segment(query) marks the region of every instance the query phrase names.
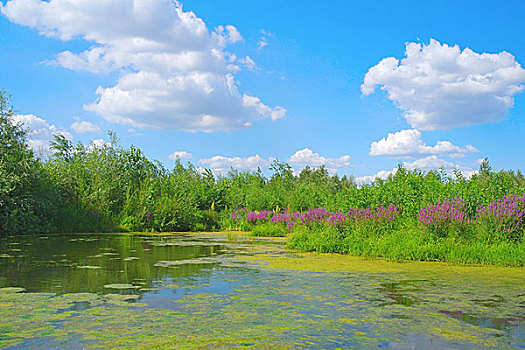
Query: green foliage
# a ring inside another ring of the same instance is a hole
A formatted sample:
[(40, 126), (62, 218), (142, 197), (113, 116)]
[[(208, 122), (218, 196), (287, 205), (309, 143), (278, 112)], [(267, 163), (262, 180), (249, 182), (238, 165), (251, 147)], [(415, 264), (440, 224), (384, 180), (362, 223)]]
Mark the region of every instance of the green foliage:
[(54, 191), (39, 160), (35, 158), (32, 151), (28, 147), (26, 140), (27, 131), (13, 121), (14, 110), (9, 104), (9, 97), (4, 91), (0, 90), (0, 234), (31, 232), (45, 232), (53, 229), (50, 221), (45, 219), (53, 216)]
[(388, 232), (380, 237), (365, 236), (353, 234), (343, 234), (332, 226), (327, 226), (323, 229), (314, 229), (303, 226), (294, 229), (290, 236), (288, 247), (295, 250), (322, 252), (341, 253), (374, 258), (384, 258), (395, 261), (405, 261), (409, 260), (424, 261), (440, 261), (458, 264), (480, 265), (525, 266), (525, 242), (514, 243), (510, 242), (502, 242), (493, 244), (477, 239), (469, 241), (452, 237), (437, 239), (414, 226)]
[[(0, 91), (0, 234), (47, 231), (72, 232), (91, 232), (120, 230), (137, 231), (179, 231), (227, 229), (236, 230), (251, 230), (252, 226), (244, 219), (230, 218), (232, 208), (244, 208), (248, 210), (300, 211), (322, 207), (334, 212), (340, 209), (345, 213), (351, 208), (365, 208), (379, 204), (396, 206), (401, 213), (394, 224), (414, 228), (419, 209), (427, 205), (458, 197), (462, 198), (469, 217), (474, 217), (480, 204), (487, 204), (508, 194), (525, 194), (525, 178), (520, 171), (494, 171), (487, 160), (482, 161), (479, 173), (466, 180), (458, 170), (450, 177), (443, 170), (426, 172), (419, 170), (407, 170), (400, 164), (396, 173), (385, 180), (377, 179), (369, 184), (358, 186), (352, 177), (330, 175), (325, 167), (315, 168), (305, 167), (297, 176), (288, 164), (275, 160), (271, 167), (271, 176), (267, 177), (259, 170), (252, 172), (231, 171), (223, 176), (216, 176), (208, 169), (201, 172), (190, 163), (183, 164), (178, 160), (173, 169), (166, 169), (158, 162), (149, 160), (135, 145), (128, 148), (121, 147), (115, 133), (109, 132), (109, 142), (101, 146), (74, 144), (62, 135), (57, 135), (51, 144), (54, 154), (45, 162), (35, 157), (26, 142), (26, 130), (12, 123), (13, 111), (6, 92)], [(361, 237), (364, 241), (400, 231), (399, 227), (372, 227), (367, 222), (331, 231), (316, 238), (315, 245), (327, 251), (335, 250), (325, 242), (350, 237)], [(473, 232), (461, 232), (452, 228), (449, 237), (472, 240), (473, 235), (480, 239), (492, 233), (477, 229)], [(296, 240), (311, 233), (297, 233)]]
[(266, 223), (266, 224), (257, 225), (253, 227), (252, 231), (252, 235), (254, 236), (265, 237), (284, 237), (286, 236), (288, 232), (287, 228), (281, 225), (270, 224)]
[(292, 233), (290, 234), (288, 244), (289, 248), (304, 251), (314, 251), (324, 253), (348, 253), (348, 247), (345, 239), (347, 235), (347, 231), (338, 229), (338, 228), (332, 225), (314, 225), (312, 226), (302, 225), (293, 229)]

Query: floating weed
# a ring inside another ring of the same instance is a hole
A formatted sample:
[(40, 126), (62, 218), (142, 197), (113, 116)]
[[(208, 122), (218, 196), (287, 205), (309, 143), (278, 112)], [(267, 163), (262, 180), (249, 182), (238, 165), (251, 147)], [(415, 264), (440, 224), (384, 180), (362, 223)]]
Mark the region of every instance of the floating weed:
[(128, 289), (140, 289), (141, 287), (142, 286), (137, 286), (130, 284), (122, 284), (116, 283), (114, 284), (110, 284), (104, 285), (104, 288), (109, 289), (123, 290)]
[(77, 268), (82, 269), (101, 269), (101, 267), (99, 266), (89, 265), (86, 265), (82, 266), (77, 266)]
[(211, 264), (215, 264), (218, 262), (217, 259), (211, 258), (199, 258), (195, 259), (178, 260), (170, 261), (160, 261), (153, 265), (159, 267), (168, 267), (166, 268), (177, 267), (183, 265), (194, 265)]
[(5, 288), (0, 288), (0, 293), (17, 293), (24, 292), (25, 290), (24, 288), (18, 287), (3, 287)]
[(140, 258), (138, 257), (128, 257), (121, 260), (126, 261), (140, 260)]
[(147, 307), (147, 303), (141, 303), (135, 302), (140, 299), (140, 295), (128, 294), (107, 294), (103, 296), (103, 297), (106, 303), (109, 304), (119, 306), (124, 306), (143, 307)]

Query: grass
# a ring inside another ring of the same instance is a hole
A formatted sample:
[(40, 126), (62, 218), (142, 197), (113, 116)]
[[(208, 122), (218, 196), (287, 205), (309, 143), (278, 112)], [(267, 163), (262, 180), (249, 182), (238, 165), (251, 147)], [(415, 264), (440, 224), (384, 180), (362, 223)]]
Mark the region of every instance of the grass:
[(263, 224), (253, 227), (252, 231), (252, 235), (254, 236), (261, 237), (284, 237), (286, 236), (288, 232), (287, 228), (281, 225), (275, 224)]
[(384, 258), (394, 261), (438, 261), (466, 265), (525, 266), (525, 242), (510, 243), (512, 242), (490, 243), (475, 240), (469, 241), (453, 238), (435, 238), (417, 228), (402, 228), (376, 236), (369, 236), (354, 234), (347, 234), (339, 232), (336, 227), (313, 228), (299, 227), (294, 229), (289, 238), (288, 247), (292, 249), (325, 253), (340, 253), (373, 258)]

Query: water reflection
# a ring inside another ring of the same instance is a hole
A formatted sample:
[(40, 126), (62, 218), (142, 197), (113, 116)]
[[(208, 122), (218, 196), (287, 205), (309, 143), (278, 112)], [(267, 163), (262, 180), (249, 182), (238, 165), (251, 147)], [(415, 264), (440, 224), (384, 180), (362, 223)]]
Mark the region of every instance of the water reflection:
[(210, 242), (206, 243), (193, 241), (187, 236), (154, 237), (148, 236), (119, 235), (51, 235), (49, 236), (20, 236), (3, 238), (0, 242), (0, 254), (4, 254), (0, 261), (0, 286), (21, 286), (30, 292), (76, 293), (81, 292), (106, 293), (104, 286), (117, 283), (134, 285), (140, 288), (154, 288), (156, 280), (172, 279), (191, 274), (201, 274), (202, 268), (209, 268), (206, 263), (183, 264), (167, 268), (157, 265), (159, 261), (175, 262), (219, 255), (223, 253), (223, 246)]

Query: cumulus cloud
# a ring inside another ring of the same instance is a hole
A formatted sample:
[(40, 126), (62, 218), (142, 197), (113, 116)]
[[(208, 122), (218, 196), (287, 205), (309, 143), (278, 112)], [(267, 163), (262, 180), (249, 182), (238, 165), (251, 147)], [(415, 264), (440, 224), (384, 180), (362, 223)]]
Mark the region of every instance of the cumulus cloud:
[(273, 159), (274, 158), (265, 159), (261, 157), (258, 154), (254, 156), (244, 157), (227, 157), (218, 155), (211, 158), (205, 159), (200, 159), (199, 162), (204, 165), (211, 169), (215, 173), (224, 174), (231, 170), (231, 168), (241, 170), (247, 170), (252, 171), (258, 168), (263, 168), (269, 166)]
[(426, 154), (447, 155), (453, 158), (463, 158), (466, 153), (475, 153), (479, 151), (472, 145), (468, 145), (463, 148), (455, 145), (448, 141), (439, 141), (433, 146), (426, 145), (421, 138), (421, 132), (418, 130), (412, 129), (410, 130), (404, 130), (394, 133), (389, 133), (387, 137), (375, 142), (372, 142), (369, 154), (373, 156), (395, 156), (402, 157)]
[(425, 130), (445, 129), (491, 122), (503, 121), (514, 102), (514, 96), (524, 90), (525, 71), (510, 53), (504, 51), (496, 54), (477, 53), (466, 47), (462, 52), (457, 45), (450, 46), (431, 39), (428, 45), (417, 43), (407, 43), (404, 58), (400, 61), (393, 57), (383, 59), (366, 73), (361, 89), (363, 95), (370, 95), (375, 91), (377, 86), (386, 91), (388, 97), (398, 107), (404, 111), (404, 116), (409, 124), (414, 128)]
[(89, 151), (92, 151), (96, 149), (101, 149), (105, 147), (110, 147), (111, 145), (111, 143), (106, 141), (103, 139), (94, 139), (96, 140), (91, 140), (90, 144), (88, 148)]
[(185, 151), (176, 151), (174, 152), (167, 157), (170, 159), (174, 159), (172, 160), (181, 159), (188, 159), (192, 158), (192, 154), (189, 153)]
[(117, 70), (121, 72), (121, 76), (115, 86), (97, 88), (98, 100), (83, 107), (100, 115), (110, 122), (125, 124), (140, 128), (160, 128), (210, 132), (235, 129), (250, 126), (253, 122), (263, 119), (275, 120), (285, 115), (286, 111), (283, 107), (268, 107), (258, 97), (240, 93), (234, 74), (242, 66), (255, 68), (255, 62), (248, 56), (240, 60), (226, 50), (227, 46), (243, 40), (238, 30), (233, 25), (219, 26), (211, 32), (203, 21), (192, 12), (184, 12), (181, 4), (175, 1), (157, 0), (125, 0), (102, 2), (83, 0), (11, 0), (4, 5), (0, 4), (0, 11), (12, 22), (37, 29), (43, 35), (63, 40), (80, 38), (92, 43), (92, 47), (81, 53), (66, 51), (57, 54), (55, 63), (71, 70), (83, 70), (95, 73), (105, 73)]
[(378, 172), (374, 175), (368, 176), (364, 176), (356, 177), (355, 179), (356, 183), (360, 184), (365, 183), (369, 183), (379, 178), (380, 179), (386, 180), (391, 174), (395, 175), (397, 171), (397, 168), (395, 168), (391, 170), (382, 170)]
[(42, 157), (51, 155), (50, 142), (54, 140), (54, 134), (61, 134), (69, 140), (73, 140), (73, 136), (69, 132), (57, 129), (55, 125), (49, 123), (45, 120), (29, 113), (28, 115), (14, 115), (12, 121), (17, 124), (22, 124), (22, 126), (28, 130), (28, 144), (30, 148), (34, 150), (35, 154), (42, 156)]
[[(224, 174), (228, 172), (231, 168), (241, 170), (247, 170), (252, 171), (258, 168), (264, 169), (269, 167), (276, 158), (270, 157), (266, 159), (258, 155), (246, 157), (227, 157), (218, 155), (211, 158), (204, 159), (200, 159), (199, 163), (206, 166), (216, 173)], [(307, 148), (294, 153), (287, 161), (293, 168), (294, 173), (298, 173), (303, 168), (307, 165), (311, 167), (319, 167), (325, 165), (330, 174), (335, 174), (339, 168), (351, 167), (350, 159), (350, 155), (344, 155), (338, 158), (327, 158), (320, 155)]]
[(427, 170), (438, 169), (442, 167), (446, 169), (463, 168), (456, 164), (439, 158), (435, 155), (431, 155), (433, 156), (429, 156), (410, 162), (405, 162), (403, 163), (406, 168), (410, 170), (419, 169), (423, 170)]
[(405, 162), (403, 163), (406, 168), (410, 170), (419, 169), (427, 171), (431, 170), (435, 170), (443, 168), (448, 175), (453, 176), (454, 169), (455, 170), (459, 171), (464, 177), (469, 178), (474, 174), (478, 172), (477, 171), (468, 166), (462, 164), (450, 162), (445, 160), (441, 159), (435, 155), (431, 155), (424, 158), (418, 159), (412, 162)]
[[(426, 171), (444, 169), (448, 175), (453, 176), (454, 169), (458, 171), (465, 177), (468, 178), (477, 173), (477, 171), (468, 166), (444, 160), (435, 155), (432, 155), (409, 162), (407, 161), (402, 163), (405, 168), (409, 170), (413, 170), (418, 169)], [(366, 176), (356, 177), (356, 182), (361, 183), (369, 183), (378, 178), (385, 180), (391, 175), (395, 175), (398, 171), (397, 167), (391, 170), (382, 170), (371, 176)]]
[(294, 153), (287, 161), (289, 163), (294, 166), (303, 167), (307, 166), (315, 167), (319, 167), (325, 165), (327, 169), (330, 173), (335, 174), (339, 168), (346, 168), (351, 166), (350, 159), (350, 155), (344, 155), (338, 158), (327, 158), (322, 156), (318, 153), (314, 153), (311, 149), (305, 148)]
[(98, 133), (100, 132), (100, 128), (96, 125), (90, 122), (86, 121), (76, 121), (71, 125), (71, 129), (76, 132), (79, 133)]

